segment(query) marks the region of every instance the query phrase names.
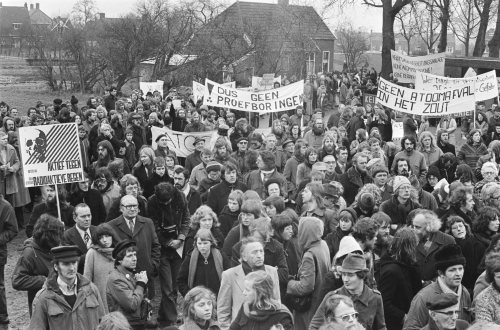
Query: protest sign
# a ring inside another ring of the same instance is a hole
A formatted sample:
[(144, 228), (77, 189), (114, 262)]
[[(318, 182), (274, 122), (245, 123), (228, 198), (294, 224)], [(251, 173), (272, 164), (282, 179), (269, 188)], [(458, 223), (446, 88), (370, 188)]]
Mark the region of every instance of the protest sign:
[(252, 89), (260, 91), (272, 89), (274, 88), (274, 83), (277, 82), (281, 84), (281, 75), (277, 77), (274, 77), (274, 74), (266, 74), (262, 77), (260, 77), (252, 76)]
[[(216, 131), (196, 132), (187, 133), (183, 132), (174, 131), (167, 128), (162, 128), (153, 126), (151, 127), (152, 137), (152, 145), (153, 149), (157, 148), (156, 142), (156, 138), (161, 134), (165, 134), (167, 136), (168, 140), (167, 144), (169, 149), (175, 152), (178, 157), (186, 157), (193, 152), (194, 152), (195, 148), (193, 144), (196, 138), (202, 138), (205, 142), (206, 146), (210, 145), (212, 137)], [(267, 134), (272, 129), (268, 128), (263, 129), (256, 129), (255, 131), (263, 134)]]
[[(199, 83), (195, 81), (193, 81), (193, 93), (194, 101), (196, 102), (201, 99), (203, 98), (205, 91), (205, 85)], [(228, 82), (221, 84), (232, 88), (236, 88), (236, 82), (234, 81), (230, 82)]]
[(210, 80), (206, 79), (206, 85), (204, 100), (204, 104), (208, 105), (228, 108), (236, 110), (251, 112), (266, 113), (282, 111), (294, 109), (298, 106), (303, 104), (304, 81), (300, 81), (289, 85), (267, 91), (255, 92), (250, 92), (236, 89), (221, 85)]
[(415, 83), (415, 76), (417, 71), (429, 73), (444, 76), (445, 57), (445, 53), (432, 54), (423, 56), (413, 57), (403, 55), (391, 49), (391, 55), (393, 74), (394, 78), (398, 79), (398, 83)]
[(19, 127), (19, 147), (22, 163), (24, 182), (26, 187), (32, 187), (46, 185), (64, 184), (75, 182), (80, 182), (84, 180), (83, 169), (78, 132), (78, 128), (76, 123), (69, 123), (65, 124), (58, 124), (38, 126)]
[(473, 77), (477, 75), (476, 71), (473, 68), (469, 67), (464, 76), (464, 78)]
[(434, 116), (444, 116), (450, 114), (455, 114), (474, 109), (475, 103), (474, 89), (468, 85), (440, 91), (428, 91), (406, 88), (392, 83), (380, 77), (377, 95), (377, 102), (394, 110), (417, 115)]
[(154, 93), (152, 92), (157, 91), (161, 93), (162, 99), (163, 97), (163, 89), (164, 81), (160, 80), (155, 81), (157, 82), (140, 82), (140, 88), (143, 92), (145, 96), (148, 92)]
[(401, 122), (393, 122), (392, 125), (393, 135), (392, 133), (393, 141), (402, 139), (404, 135), (403, 123)]
[(492, 71), (476, 76), (460, 78), (451, 78), (434, 75), (422, 72), (416, 72), (415, 88), (419, 90), (446, 90), (466, 86), (470, 86), (474, 93), (476, 102), (491, 99), (498, 96), (498, 85), (496, 75), (496, 73), (493, 69)]
[(363, 105), (365, 106), (369, 104), (373, 108), (376, 102), (376, 95), (374, 94), (364, 94), (363, 97)]

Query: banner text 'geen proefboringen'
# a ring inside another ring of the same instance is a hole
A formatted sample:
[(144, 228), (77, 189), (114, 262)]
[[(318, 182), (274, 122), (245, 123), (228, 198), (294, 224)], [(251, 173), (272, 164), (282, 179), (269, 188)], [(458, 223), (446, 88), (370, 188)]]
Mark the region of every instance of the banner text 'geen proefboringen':
[(401, 54), (391, 49), (391, 58), (392, 62), (393, 76), (397, 79), (399, 83), (415, 83), (415, 76), (417, 72), (424, 72), (442, 76), (444, 75), (445, 59), (445, 53), (432, 54), (423, 56), (412, 57)]
[(440, 91), (426, 91), (406, 88), (392, 83), (380, 77), (377, 95), (377, 102), (394, 110), (417, 115), (432, 116), (442, 116), (460, 113), (474, 109), (475, 103), (474, 89), (470, 86), (464, 86), (457, 88)]
[(205, 89), (204, 104), (212, 106), (222, 107), (237, 110), (251, 112), (266, 113), (282, 111), (294, 109), (298, 106), (303, 104), (304, 81), (300, 81), (292, 84), (268, 91), (254, 92), (240, 90), (221, 85), (210, 80), (206, 79)]

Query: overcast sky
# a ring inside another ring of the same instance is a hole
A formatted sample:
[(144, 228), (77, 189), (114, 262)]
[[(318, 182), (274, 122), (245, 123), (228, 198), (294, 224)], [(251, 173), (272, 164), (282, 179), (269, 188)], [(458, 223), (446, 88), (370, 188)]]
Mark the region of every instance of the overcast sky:
[[(369, 8), (359, 5), (360, 0), (358, 4), (346, 9), (342, 13), (337, 11), (329, 14), (330, 18), (327, 23), (333, 31), (340, 21), (351, 21), (354, 27), (364, 29), (367, 31), (381, 32), (382, 28), (382, 13), (381, 9)], [(104, 12), (107, 17), (118, 17), (133, 11), (136, 7), (138, 0), (96, 0), (97, 6), (100, 12)], [(71, 0), (35, 0), (32, 2), (28, 1), (28, 6), (32, 3), (40, 2), (40, 8), (48, 15), (52, 17), (59, 16), (65, 16), (71, 12), (74, 4), (77, 1)], [(23, 6), (26, 1), (20, 0), (0, 0), (6, 6)], [(277, 3), (277, 0), (252, 0), (256, 2)], [(230, 4), (235, 2), (235, 0), (223, 0)], [(295, 0), (289, 2), (292, 4), (299, 2)]]

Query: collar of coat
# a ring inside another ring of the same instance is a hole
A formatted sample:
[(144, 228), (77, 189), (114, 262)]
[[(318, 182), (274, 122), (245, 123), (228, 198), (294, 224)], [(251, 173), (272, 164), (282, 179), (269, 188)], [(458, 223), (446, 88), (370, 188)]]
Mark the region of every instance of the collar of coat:
[(367, 307), (369, 303), (371, 295), (373, 294), (372, 290), (365, 284), (363, 284), (364, 287), (362, 292), (360, 296), (356, 297), (349, 293), (349, 292), (344, 285), (341, 289), (340, 287), (338, 294), (344, 295), (349, 297), (354, 301), (352, 302), (358, 301)]
[(51, 271), (46, 281), (42, 290), (46, 288), (47, 294), (47, 299), (56, 300), (58, 304), (66, 306), (70, 310), (76, 310), (80, 304), (84, 301), (87, 296), (93, 294), (93, 290), (91, 288), (91, 282), (85, 277), (77, 273), (77, 299), (72, 309), (64, 298), (62, 293), (57, 282), (58, 274), (56, 271)]

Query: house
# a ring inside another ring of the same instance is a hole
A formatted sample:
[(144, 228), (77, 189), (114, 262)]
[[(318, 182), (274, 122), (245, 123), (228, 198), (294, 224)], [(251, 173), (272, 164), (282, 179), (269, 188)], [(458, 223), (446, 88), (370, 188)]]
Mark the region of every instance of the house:
[(49, 28), (52, 24), (53, 23), (51, 18), (40, 9), (40, 4), (36, 2), (35, 6), (32, 4), (30, 4), (29, 14), (30, 18), (31, 25), (35, 28)]
[(217, 75), (208, 77), (219, 81), (226, 80), (235, 80), (240, 85), (248, 85), (252, 76), (261, 76), (267, 73), (273, 73), (277, 76), (288, 76), (290, 80), (303, 79), (308, 76), (320, 72), (333, 72), (333, 57), (336, 37), (312, 6), (289, 5), (288, 0), (279, 0), (277, 4), (237, 1), (230, 6), (200, 29), (193, 37), (186, 49), (189, 53), (198, 55), (198, 61), (204, 56), (212, 58), (210, 62), (218, 68), (213, 70)]

